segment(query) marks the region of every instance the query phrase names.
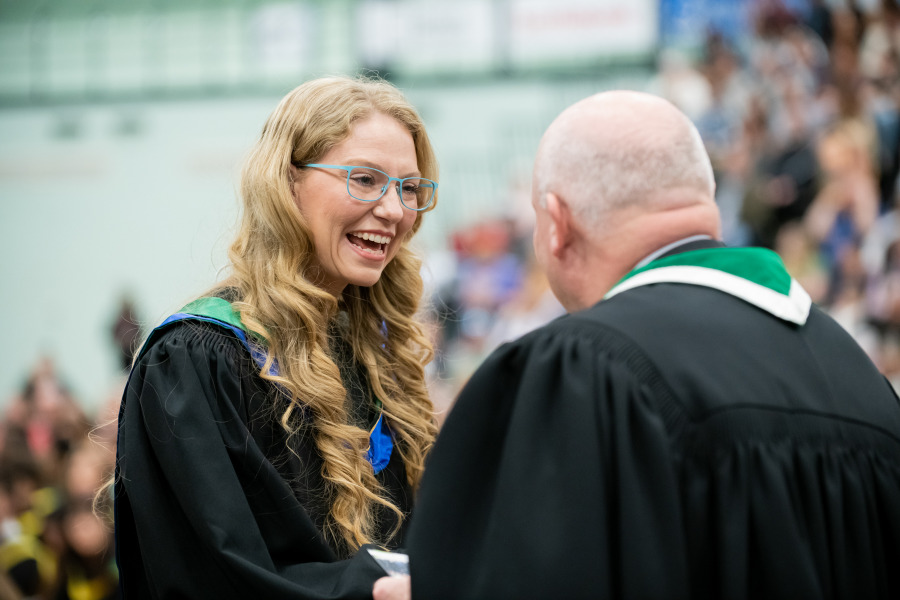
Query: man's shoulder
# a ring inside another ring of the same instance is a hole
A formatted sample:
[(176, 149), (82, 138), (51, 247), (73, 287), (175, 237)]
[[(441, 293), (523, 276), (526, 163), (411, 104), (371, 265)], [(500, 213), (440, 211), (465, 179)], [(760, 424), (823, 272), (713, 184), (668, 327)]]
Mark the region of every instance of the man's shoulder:
[(561, 336), (574, 340), (594, 340), (600, 337), (607, 338), (611, 336), (623, 340), (630, 338), (630, 330), (641, 323), (663, 317), (656, 311), (647, 311), (640, 307), (631, 305), (627, 302), (601, 301), (583, 310), (563, 315), (523, 336), (512, 343), (523, 345), (544, 344), (550, 339)]
[(484, 362), (480, 370), (490, 372), (508, 369), (516, 370), (538, 366), (545, 368), (549, 365), (566, 363), (573, 364), (588, 356), (621, 363), (629, 370), (645, 370), (649, 359), (642, 350), (640, 340), (631, 334), (640, 317), (623, 319), (600, 303), (588, 309), (564, 315), (530, 332), (495, 349)]
[(572, 341), (583, 340), (591, 340), (604, 335), (623, 335), (618, 329), (613, 326), (615, 322), (599, 304), (588, 309), (573, 313), (565, 314), (526, 334), (501, 346), (509, 349), (516, 348), (520, 349), (535, 346), (544, 346), (555, 339), (564, 338)]

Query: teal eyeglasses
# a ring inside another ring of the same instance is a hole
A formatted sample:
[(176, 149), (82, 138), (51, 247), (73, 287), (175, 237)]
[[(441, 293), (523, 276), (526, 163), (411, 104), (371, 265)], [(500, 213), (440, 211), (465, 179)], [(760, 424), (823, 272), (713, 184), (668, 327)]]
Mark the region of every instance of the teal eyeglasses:
[(423, 211), (431, 206), (439, 183), (420, 177), (398, 178), (392, 177), (380, 170), (371, 167), (357, 166), (343, 166), (312, 163), (297, 166), (332, 169), (339, 169), (347, 172), (347, 190), (350, 196), (360, 201), (369, 202), (377, 201), (386, 193), (392, 182), (396, 182), (396, 188), (404, 207), (414, 211)]

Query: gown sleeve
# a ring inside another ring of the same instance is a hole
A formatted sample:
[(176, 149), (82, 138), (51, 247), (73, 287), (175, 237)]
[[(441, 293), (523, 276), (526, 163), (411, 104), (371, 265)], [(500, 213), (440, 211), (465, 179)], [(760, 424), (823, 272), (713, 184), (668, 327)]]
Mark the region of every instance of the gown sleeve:
[(427, 464), (408, 540), (413, 599), (487, 598), (491, 599), (625, 597), (685, 597), (686, 581), (677, 487), (663, 420), (659, 417), (654, 392), (634, 375), (626, 362), (614, 359), (590, 336), (536, 334), (505, 346), (493, 354), (470, 379), (449, 416)]
[(289, 486), (260, 448), (248, 425), (254, 417), (253, 404), (261, 402), (241, 378), (243, 350), (234, 337), (193, 323), (172, 326), (143, 355), (129, 380), (120, 414), (116, 487), (117, 556), (125, 598), (274, 598), (317, 599), (370, 598), (374, 580), (385, 574), (364, 550), (348, 560), (338, 560)]

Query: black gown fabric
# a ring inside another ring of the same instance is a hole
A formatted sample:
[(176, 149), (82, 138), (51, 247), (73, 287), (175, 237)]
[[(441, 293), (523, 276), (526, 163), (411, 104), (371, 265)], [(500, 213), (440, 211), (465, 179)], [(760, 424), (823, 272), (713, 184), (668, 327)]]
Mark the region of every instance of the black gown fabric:
[[(370, 599), (374, 580), (386, 574), (364, 550), (342, 561), (321, 535), (328, 504), (320, 471), (322, 463), (307, 427), (291, 440), (295, 454), (286, 449), (286, 435), (279, 423), (278, 391), (259, 377), (249, 353), (233, 334), (219, 326), (194, 321), (171, 324), (152, 342), (133, 369), (120, 412), (117, 470), (115, 489), (117, 555), (124, 598), (309, 599)], [(411, 494), (400, 455), (395, 450), (387, 467), (376, 475), (394, 502), (406, 513), (411, 509)], [(392, 512), (384, 510), (378, 521), (382, 535), (397, 524)], [(351, 413), (368, 417), (366, 408), (351, 407)], [(391, 545), (403, 542), (402, 529)]]
[(815, 306), (803, 327), (784, 321), (727, 293), (695, 285), (661, 283), (628, 290), (587, 310), (561, 318), (492, 354), (466, 385), (447, 420), (427, 464), (408, 541), (414, 600), (593, 598), (642, 599), (720, 598), (739, 599), (900, 598), (900, 405), (894, 391), (849, 336)]

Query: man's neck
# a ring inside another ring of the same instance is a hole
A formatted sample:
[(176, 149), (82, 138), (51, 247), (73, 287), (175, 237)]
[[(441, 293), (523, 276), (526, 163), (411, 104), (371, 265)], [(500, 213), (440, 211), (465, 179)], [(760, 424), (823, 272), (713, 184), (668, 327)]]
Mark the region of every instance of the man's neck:
[(605, 294), (641, 260), (649, 257), (673, 243), (678, 244), (692, 243), (688, 240), (699, 234), (715, 240), (719, 234), (718, 208), (711, 201), (670, 210), (651, 212), (621, 212), (611, 218), (606, 232), (599, 233), (576, 226), (575, 247), (579, 250), (568, 255), (579, 260), (569, 260), (562, 266), (566, 274), (564, 295), (557, 295), (569, 311), (578, 310), (592, 306), (603, 298)]
[(680, 246), (697, 241), (706, 240), (710, 240), (713, 238), (708, 235), (693, 235), (681, 239), (666, 245), (653, 252), (637, 263), (634, 268), (640, 268), (647, 265), (654, 260), (664, 255)]

